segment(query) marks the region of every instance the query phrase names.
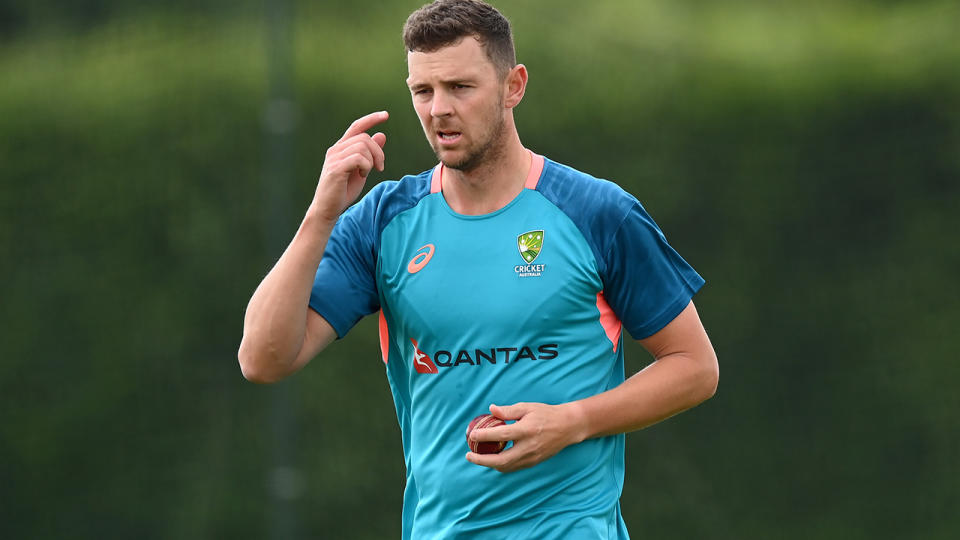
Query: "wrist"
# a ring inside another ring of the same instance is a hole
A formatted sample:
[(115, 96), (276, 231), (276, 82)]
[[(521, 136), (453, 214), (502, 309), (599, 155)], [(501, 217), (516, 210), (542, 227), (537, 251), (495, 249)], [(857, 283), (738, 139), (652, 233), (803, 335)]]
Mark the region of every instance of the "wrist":
[(339, 213), (331, 212), (319, 206), (314, 201), (308, 208), (300, 227), (298, 234), (302, 232), (315, 233), (320, 233), (328, 237), (339, 218)]
[(587, 439), (591, 438), (592, 434), (590, 428), (590, 424), (586, 408), (582, 400), (577, 400), (565, 404), (571, 428), (570, 435), (572, 439), (571, 444), (577, 444)]
[(310, 208), (305, 215), (287, 250), (297, 254), (297, 258), (306, 257), (301, 260), (315, 269), (322, 257), (336, 222), (335, 218), (332, 220)]

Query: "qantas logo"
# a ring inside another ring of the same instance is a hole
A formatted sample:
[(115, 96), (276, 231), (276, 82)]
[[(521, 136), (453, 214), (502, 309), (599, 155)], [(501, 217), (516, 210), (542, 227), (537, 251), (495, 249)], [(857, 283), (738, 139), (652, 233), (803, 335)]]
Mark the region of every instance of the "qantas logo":
[(438, 369), (428, 355), (420, 350), (417, 342), (411, 338), (411, 341), (414, 347), (414, 367), (416, 372), (427, 374), (438, 374)]
[(439, 368), (451, 368), (469, 365), (471, 366), (508, 364), (526, 360), (538, 361), (556, 359), (559, 355), (559, 345), (555, 343), (544, 344), (537, 346), (505, 347), (477, 348), (469, 350), (463, 349), (458, 351), (438, 350), (431, 356), (420, 350), (417, 340), (409, 339), (414, 346), (413, 367), (417, 373), (430, 374), (439, 374)]
[(414, 274), (423, 269), (433, 257), (435, 250), (435, 246), (432, 244), (426, 244), (417, 250), (417, 254), (409, 261), (407, 268), (409, 273)]

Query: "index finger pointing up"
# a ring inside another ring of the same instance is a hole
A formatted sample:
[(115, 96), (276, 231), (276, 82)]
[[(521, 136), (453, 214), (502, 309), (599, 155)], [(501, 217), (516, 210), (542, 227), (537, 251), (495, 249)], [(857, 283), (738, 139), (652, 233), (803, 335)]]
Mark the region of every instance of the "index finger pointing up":
[(341, 138), (340, 142), (348, 138), (366, 131), (371, 128), (385, 121), (389, 118), (389, 113), (386, 111), (380, 111), (368, 114), (356, 120), (350, 125)]

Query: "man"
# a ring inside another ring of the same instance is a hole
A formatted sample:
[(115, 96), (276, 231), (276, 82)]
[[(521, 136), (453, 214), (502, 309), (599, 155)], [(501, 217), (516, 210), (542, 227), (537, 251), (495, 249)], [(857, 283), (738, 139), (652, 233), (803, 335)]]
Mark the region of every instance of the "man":
[[(372, 169), (383, 171), (385, 134), (365, 132), (388, 119), (386, 111), (357, 119), (327, 152), (315, 196), (293, 241), (250, 299), (239, 356), (244, 376), (256, 382), (274, 382), (300, 369), (336, 337), (342, 337), (362, 316), (379, 311), (381, 348), (401, 430), (407, 470), (403, 517), (403, 538), (628, 538), (619, 505), (624, 469), (624, 433), (650, 425), (711, 397), (719, 375), (715, 356), (691, 299), (704, 280), (673, 250), (637, 200), (617, 187), (532, 153), (521, 145), (512, 111), (522, 100), (528, 77), (526, 67), (515, 62), (510, 24), (493, 8), (477, 0), (439, 0), (411, 14), (404, 29), (412, 102), (440, 164), (431, 171), (378, 185), (350, 209)], [(513, 441), (500, 454), (465, 453), (464, 429), (472, 418), (487, 411), (509, 423), (473, 432), (476, 441)], [(624, 381), (622, 325), (656, 358), (648, 367)]]

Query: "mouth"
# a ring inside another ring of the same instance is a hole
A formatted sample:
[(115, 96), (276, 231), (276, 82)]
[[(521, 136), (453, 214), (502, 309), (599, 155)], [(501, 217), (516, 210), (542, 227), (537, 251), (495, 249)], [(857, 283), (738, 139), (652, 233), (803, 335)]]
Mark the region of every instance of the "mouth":
[(438, 141), (443, 145), (448, 145), (453, 144), (459, 141), (463, 133), (456, 131), (437, 130), (437, 135)]

